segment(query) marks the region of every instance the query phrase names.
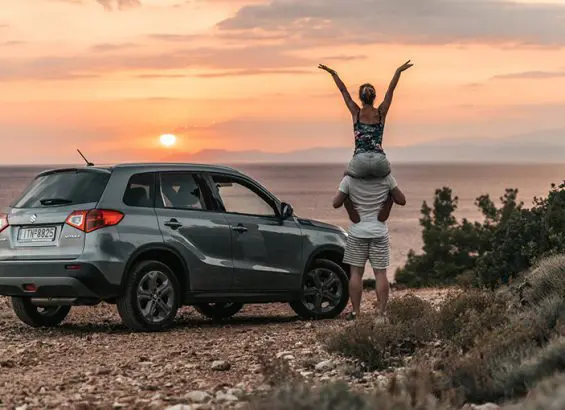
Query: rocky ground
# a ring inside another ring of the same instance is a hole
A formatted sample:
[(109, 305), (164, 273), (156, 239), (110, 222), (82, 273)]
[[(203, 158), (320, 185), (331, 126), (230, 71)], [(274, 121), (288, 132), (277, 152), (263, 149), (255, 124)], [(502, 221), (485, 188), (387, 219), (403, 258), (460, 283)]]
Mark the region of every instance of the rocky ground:
[[(249, 395), (255, 392), (269, 389), (262, 365), (262, 359), (280, 358), (307, 380), (314, 382), (341, 379), (361, 388), (370, 388), (381, 381), (384, 375), (353, 372), (346, 362), (325, 352), (319, 342), (319, 332), (348, 325), (344, 319), (315, 322), (300, 321), (286, 304), (248, 306), (231, 320), (222, 324), (214, 324), (189, 308), (183, 308), (173, 329), (163, 333), (132, 333), (123, 326), (113, 306), (104, 304), (94, 307), (76, 307), (61, 327), (50, 330), (30, 328), (22, 324), (13, 314), (6, 299), (0, 299), (0, 408), (150, 408), (161, 409), (185, 403), (184, 409), (235, 407), (242, 406)], [(447, 291), (435, 290), (419, 290), (416, 295), (438, 304)], [(364, 311), (371, 311), (375, 298), (373, 292), (365, 292)], [(394, 291), (392, 297), (402, 296), (406, 291)]]

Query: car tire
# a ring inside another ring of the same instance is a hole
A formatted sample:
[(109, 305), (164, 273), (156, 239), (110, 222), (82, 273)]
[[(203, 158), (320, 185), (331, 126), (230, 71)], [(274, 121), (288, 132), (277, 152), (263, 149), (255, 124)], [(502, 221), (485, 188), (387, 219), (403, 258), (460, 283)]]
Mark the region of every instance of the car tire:
[(197, 312), (209, 318), (217, 321), (229, 318), (236, 314), (242, 309), (244, 305), (240, 303), (229, 303), (211, 303), (195, 305), (194, 307)]
[(172, 270), (162, 262), (149, 260), (141, 262), (134, 267), (126, 282), (123, 293), (117, 300), (117, 309), (124, 324), (129, 328), (136, 331), (153, 332), (165, 330), (173, 324), (180, 305), (181, 292), (179, 282)]
[(65, 320), (70, 311), (71, 306), (53, 306), (43, 307), (32, 304), (31, 299), (27, 297), (12, 297), (12, 306), (15, 313), (20, 320), (26, 324), (33, 327), (53, 327), (58, 325)]
[(345, 308), (348, 302), (349, 296), (348, 286), (349, 282), (348, 276), (341, 266), (334, 262), (324, 259), (316, 259), (304, 275), (303, 280), (302, 296), (300, 300), (297, 300), (290, 303), (291, 308), (303, 319), (329, 319), (334, 318), (341, 314)]

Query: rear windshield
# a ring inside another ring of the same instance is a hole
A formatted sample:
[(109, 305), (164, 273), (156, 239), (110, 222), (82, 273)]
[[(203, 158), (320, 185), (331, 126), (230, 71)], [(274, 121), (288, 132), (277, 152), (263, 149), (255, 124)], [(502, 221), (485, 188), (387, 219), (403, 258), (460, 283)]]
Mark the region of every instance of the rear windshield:
[(110, 173), (90, 170), (72, 170), (51, 173), (37, 177), (28, 187), (21, 197), (13, 203), (12, 207), (17, 208), (36, 208), (79, 204), (94, 203), (99, 201), (110, 177)]

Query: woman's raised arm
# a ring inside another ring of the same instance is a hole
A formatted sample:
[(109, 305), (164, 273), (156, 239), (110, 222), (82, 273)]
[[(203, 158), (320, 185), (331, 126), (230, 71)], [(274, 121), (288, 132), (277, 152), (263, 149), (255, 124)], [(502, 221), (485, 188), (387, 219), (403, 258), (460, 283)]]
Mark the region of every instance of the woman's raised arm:
[(387, 114), (392, 102), (394, 92), (399, 81), (402, 72), (408, 69), (414, 65), (409, 60), (401, 66), (397, 68), (397, 69), (390, 83), (384, 99), (379, 108), (380, 112), (383, 117), (386, 117), (386, 113)]
[(336, 71), (322, 64), (317, 67), (331, 74), (337, 86), (340, 91), (347, 106), (354, 118), (358, 113), (360, 109), (358, 105), (355, 103), (345, 85), (338, 75)]

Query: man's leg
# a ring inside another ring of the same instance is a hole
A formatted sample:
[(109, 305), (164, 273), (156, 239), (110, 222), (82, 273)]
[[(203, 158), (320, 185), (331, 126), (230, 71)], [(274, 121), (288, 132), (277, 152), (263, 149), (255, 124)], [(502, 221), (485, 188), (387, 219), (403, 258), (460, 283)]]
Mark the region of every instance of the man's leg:
[(388, 301), (389, 295), (389, 284), (388, 279), (386, 274), (387, 270), (385, 269), (373, 269), (376, 282), (376, 292), (378, 300), (379, 308), (379, 314), (384, 315), (386, 314), (386, 309)]
[(389, 295), (389, 284), (387, 276), (387, 269), (389, 265), (389, 239), (387, 234), (385, 237), (376, 238), (371, 241), (369, 256), (373, 269), (376, 282), (376, 291), (378, 300), (379, 308), (378, 314), (382, 316), (386, 315), (386, 311)]
[(351, 277), (349, 281), (349, 293), (353, 310), (356, 316), (360, 314), (360, 310), (363, 288), (362, 278), (364, 272), (364, 268), (359, 267), (355, 266), (351, 266), (350, 270), (351, 274)]
[(363, 289), (362, 280), (365, 265), (369, 255), (369, 246), (370, 240), (358, 238), (348, 235), (343, 263), (350, 265), (350, 269), (351, 277), (349, 281), (349, 291), (354, 314), (359, 316)]

